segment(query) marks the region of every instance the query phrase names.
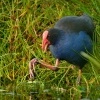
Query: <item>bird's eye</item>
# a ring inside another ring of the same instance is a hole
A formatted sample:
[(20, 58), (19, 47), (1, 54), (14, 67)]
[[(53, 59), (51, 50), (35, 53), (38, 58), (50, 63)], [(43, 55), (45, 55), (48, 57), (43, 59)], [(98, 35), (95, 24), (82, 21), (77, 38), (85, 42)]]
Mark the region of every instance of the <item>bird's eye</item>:
[(47, 37), (48, 38), (51, 36), (48, 34)]

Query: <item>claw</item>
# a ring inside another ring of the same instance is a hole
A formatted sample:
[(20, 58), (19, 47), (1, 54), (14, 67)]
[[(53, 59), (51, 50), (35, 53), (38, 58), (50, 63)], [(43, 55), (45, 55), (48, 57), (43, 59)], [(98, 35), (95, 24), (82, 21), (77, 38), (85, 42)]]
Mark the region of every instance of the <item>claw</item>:
[(34, 79), (35, 67), (35, 66), (38, 62), (38, 60), (39, 59), (36, 58), (32, 59), (29, 63), (29, 71), (30, 79), (34, 78), (32, 79)]
[(53, 66), (41, 60), (39, 60), (36, 58), (32, 59), (29, 63), (29, 71), (30, 79), (34, 79), (35, 70), (35, 66), (36, 64), (40, 64), (45, 67), (51, 69), (49, 70), (58, 71), (59, 68), (57, 67), (59, 63), (59, 60), (57, 58), (55, 66)]

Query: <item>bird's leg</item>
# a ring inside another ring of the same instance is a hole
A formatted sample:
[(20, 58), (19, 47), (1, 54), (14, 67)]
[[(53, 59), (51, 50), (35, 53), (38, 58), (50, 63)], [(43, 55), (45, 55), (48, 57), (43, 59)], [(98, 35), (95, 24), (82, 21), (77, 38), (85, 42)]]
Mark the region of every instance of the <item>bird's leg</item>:
[(39, 60), (35, 58), (33, 59), (29, 62), (29, 72), (30, 78), (34, 78), (35, 69), (35, 65), (38, 61)]
[(38, 63), (42, 65), (42, 66), (50, 69), (50, 70), (57, 71), (58, 69), (57, 65), (58, 67), (58, 62), (59, 62), (57, 58), (55, 66), (49, 64), (41, 60), (38, 60)]
[(45, 67), (51, 69), (49, 70), (57, 71), (58, 69), (58, 67), (57, 67), (59, 63), (59, 60), (57, 58), (56, 61), (55, 66), (53, 66), (41, 60), (35, 58), (33, 59), (29, 62), (29, 72), (30, 78), (34, 78), (35, 68), (35, 66), (37, 63), (42, 65), (42, 67)]
[(55, 66), (56, 67), (58, 67), (59, 63), (59, 59), (56, 59)]
[(79, 69), (77, 81), (77, 85), (80, 85), (81, 83), (81, 79), (82, 73), (82, 69)]

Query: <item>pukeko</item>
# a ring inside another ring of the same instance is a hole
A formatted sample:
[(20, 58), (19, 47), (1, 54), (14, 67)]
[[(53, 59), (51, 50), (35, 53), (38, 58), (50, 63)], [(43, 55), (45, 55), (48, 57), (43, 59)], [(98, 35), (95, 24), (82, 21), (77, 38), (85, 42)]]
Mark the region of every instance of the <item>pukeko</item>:
[(56, 58), (56, 62), (54, 66), (53, 66), (35, 58), (30, 61), (29, 66), (30, 77), (31, 79), (34, 75), (32, 71), (34, 69), (34, 65), (37, 63), (39, 63), (52, 70), (58, 70), (58, 67), (60, 60), (64, 60), (70, 63), (79, 67), (79, 72), (77, 84), (78, 83), (79, 85), (81, 77), (81, 73), (82, 69), (87, 62), (86, 59), (83, 58), (80, 53), (82, 52), (91, 53), (92, 53), (92, 40), (93, 36), (94, 26), (92, 19), (87, 15), (84, 15), (80, 16), (68, 16), (64, 17), (57, 21), (54, 27), (54, 28), (49, 29), (43, 32), (42, 39), (42, 48), (45, 52), (49, 46), (52, 55)]

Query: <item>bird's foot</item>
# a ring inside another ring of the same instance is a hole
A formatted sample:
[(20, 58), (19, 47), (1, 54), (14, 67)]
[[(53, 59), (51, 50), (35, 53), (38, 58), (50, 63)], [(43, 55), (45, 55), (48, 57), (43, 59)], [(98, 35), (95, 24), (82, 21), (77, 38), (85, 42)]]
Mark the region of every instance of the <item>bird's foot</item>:
[[(57, 66), (53, 66), (41, 60), (39, 60), (36, 58), (32, 59), (29, 63), (29, 71), (30, 79), (34, 79), (35, 71), (35, 66), (36, 64), (40, 64), (44, 67), (48, 68), (53, 71), (58, 71), (59, 68)], [(58, 64), (57, 63), (57, 65), (58, 65)]]
[(38, 62), (38, 60), (39, 59), (36, 58), (32, 59), (29, 63), (29, 71), (30, 79), (34, 79), (35, 71), (35, 66)]
[(53, 66), (51, 70), (56, 71), (58, 71), (60, 69), (56, 66), (54, 66), (54, 68)]
[(42, 65), (44, 67), (49, 69), (53, 71), (57, 71), (59, 68), (56, 66), (52, 66), (52, 65), (45, 62), (41, 60), (39, 60), (38, 63)]

